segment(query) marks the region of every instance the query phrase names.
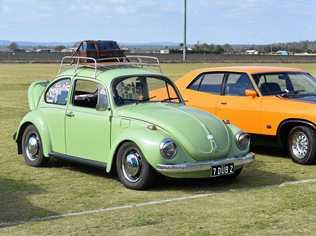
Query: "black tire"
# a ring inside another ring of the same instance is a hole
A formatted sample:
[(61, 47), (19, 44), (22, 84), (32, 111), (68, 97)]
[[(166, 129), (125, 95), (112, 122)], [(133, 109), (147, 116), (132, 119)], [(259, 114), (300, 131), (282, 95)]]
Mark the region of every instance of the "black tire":
[(294, 162), (305, 165), (311, 164), (315, 163), (316, 157), (316, 143), (315, 139), (316, 135), (314, 130), (308, 127), (304, 126), (294, 126), (289, 133), (287, 141), (287, 150), (289, 155), (292, 159)]
[[(118, 176), (121, 182), (125, 187), (136, 190), (141, 190), (145, 189), (149, 187), (154, 183), (156, 172), (145, 159), (141, 151), (137, 145), (131, 142), (127, 142), (122, 144), (117, 153), (116, 160), (116, 167)], [(127, 160), (133, 161), (134, 165), (132, 166), (127, 164)], [(134, 173), (132, 174), (129, 173)]]
[[(40, 135), (35, 126), (31, 125), (29, 125), (24, 131), (22, 138), (22, 151), (25, 161), (26, 164), (33, 167), (41, 167), (46, 165), (48, 161), (48, 157), (47, 159), (43, 154), (42, 143)], [(36, 144), (34, 144), (31, 148), (30, 146), (32, 145), (29, 145), (31, 139), (36, 140)]]

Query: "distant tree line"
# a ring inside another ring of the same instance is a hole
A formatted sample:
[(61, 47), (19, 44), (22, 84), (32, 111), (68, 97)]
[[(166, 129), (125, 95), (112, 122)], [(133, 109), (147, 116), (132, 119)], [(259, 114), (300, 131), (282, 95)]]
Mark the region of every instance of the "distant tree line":
[[(221, 44), (217, 44), (197, 43), (189, 46), (187, 52), (190, 53), (218, 54), (239, 54), (243, 53), (247, 50), (257, 50), (261, 54), (275, 53), (278, 51), (287, 51), (291, 54), (298, 53), (316, 53), (316, 41), (302, 41), (298, 42), (279, 43), (267, 44), (261, 44), (263, 45), (255, 44), (251, 45), (249, 44), (241, 45)], [(12, 42), (7, 48), (11, 51), (23, 51), (16, 42)], [(183, 44), (178, 45), (180, 46), (174, 48), (170, 48), (166, 47), (165, 49), (169, 49), (170, 53), (182, 53)], [(66, 48), (64, 45), (58, 45), (53, 48), (56, 51), (61, 51)], [(47, 46), (37, 46), (36, 49), (43, 49), (48, 48)]]
[(316, 53), (316, 41), (301, 41), (299, 42), (280, 43), (276, 43), (267, 45), (258, 45), (246, 46), (247, 49), (252, 49), (257, 50), (262, 53), (276, 52), (280, 50), (284, 50), (293, 53), (306, 53), (304, 52), (311, 53)]
[[(197, 43), (189, 47), (188, 53), (223, 54), (239, 54), (244, 52), (247, 50), (256, 50), (262, 54), (275, 53), (279, 51), (287, 51), (290, 53), (316, 53), (316, 41), (302, 41), (298, 42), (280, 43), (259, 45), (253, 44), (254, 45), (247, 44), (249, 45), (243, 45), (217, 44)], [(179, 44), (179, 48), (170, 49), (170, 53), (177, 53), (182, 52), (183, 44)]]
[[(8, 46), (7, 48), (11, 51), (15, 52), (22, 51), (23, 51), (23, 49), (19, 47), (19, 45), (15, 42), (11, 42)], [(59, 52), (66, 48), (64, 45), (58, 45), (53, 48), (55, 51), (59, 51)], [(35, 48), (37, 49), (46, 49), (50, 47), (45, 46), (40, 46), (40, 45)]]

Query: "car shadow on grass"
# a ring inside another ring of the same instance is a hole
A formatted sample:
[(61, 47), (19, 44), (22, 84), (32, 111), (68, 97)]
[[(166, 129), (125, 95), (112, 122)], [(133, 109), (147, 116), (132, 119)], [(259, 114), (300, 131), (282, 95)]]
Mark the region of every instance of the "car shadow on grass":
[(271, 172), (258, 168), (258, 162), (256, 166), (246, 167), (242, 172), (237, 178), (221, 177), (216, 178), (194, 179), (176, 179), (160, 176), (158, 183), (151, 189), (154, 191), (182, 190), (186, 192), (196, 193), (199, 192), (222, 192), (234, 190), (246, 191), (251, 190), (259, 189), (269, 187), (278, 186), (283, 183), (296, 180), (296, 178), (292, 176), (286, 174), (276, 173)]
[(288, 158), (286, 151), (282, 147), (279, 142), (279, 141), (276, 137), (260, 136), (252, 136), (251, 143), (251, 151), (257, 154), (262, 155), (270, 156), (278, 158)]
[(90, 175), (97, 177), (103, 177), (112, 178), (116, 178), (116, 174), (114, 173), (107, 173), (105, 169), (100, 168), (82, 164), (74, 162), (69, 161), (59, 160), (52, 158), (51, 158), (48, 165), (48, 168), (63, 168), (72, 171), (77, 172), (81, 172), (85, 174)]
[(32, 204), (28, 199), (29, 196), (44, 193), (43, 189), (36, 185), (24, 182), (24, 181), (0, 178), (0, 229), (5, 227), (17, 225), (36, 217), (43, 217), (51, 215), (55, 215), (55, 213), (51, 211), (38, 207)]
[[(263, 160), (256, 160), (255, 163), (245, 167), (240, 176), (234, 179), (222, 177), (218, 178), (192, 179), (178, 179), (165, 177), (161, 175), (157, 175), (155, 184), (149, 189), (147, 191), (181, 191), (196, 193), (197, 192), (223, 191), (234, 190), (253, 189), (271, 186), (277, 186), (285, 182), (297, 180), (292, 176), (283, 173), (268, 171), (269, 168)], [(50, 166), (54, 168), (60, 168), (58, 167), (66, 168), (72, 171), (78, 171), (86, 174), (113, 180), (119, 181), (115, 173), (113, 174), (107, 174), (104, 169), (99, 169), (83, 165), (59, 161)]]
[(288, 155), (287, 154), (282, 147), (273, 147), (266, 145), (256, 145), (258, 146), (253, 146), (251, 147), (251, 151), (255, 153), (255, 154), (269, 156), (277, 158), (280, 158), (289, 159)]

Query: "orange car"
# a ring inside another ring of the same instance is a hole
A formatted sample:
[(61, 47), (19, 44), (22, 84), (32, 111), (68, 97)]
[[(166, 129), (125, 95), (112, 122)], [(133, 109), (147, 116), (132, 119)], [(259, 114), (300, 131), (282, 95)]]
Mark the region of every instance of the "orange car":
[(182, 94), (186, 101), (187, 105), (207, 111), (214, 114), (226, 122), (229, 122), (252, 134), (276, 136), (284, 147), (288, 150), (289, 156), (296, 162), (303, 164), (311, 164), (316, 162), (316, 79), (308, 73), (300, 69), (276, 67), (246, 66), (248, 67), (237, 66), (239, 67), (224, 67), (200, 69), (191, 72), (185, 75), (176, 82)]

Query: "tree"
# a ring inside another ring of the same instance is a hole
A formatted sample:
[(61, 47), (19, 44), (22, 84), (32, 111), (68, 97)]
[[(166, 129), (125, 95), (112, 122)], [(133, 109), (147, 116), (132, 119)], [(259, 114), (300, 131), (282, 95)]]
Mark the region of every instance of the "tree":
[(8, 46), (8, 49), (12, 50), (10, 51), (14, 51), (18, 50), (18, 46), (17, 43), (13, 42), (9, 44), (11, 45)]
[(66, 48), (64, 45), (57, 45), (54, 49), (57, 51), (61, 51)]
[(224, 49), (225, 53), (232, 53), (234, 51), (231, 45), (229, 44), (225, 44), (221, 47)]

